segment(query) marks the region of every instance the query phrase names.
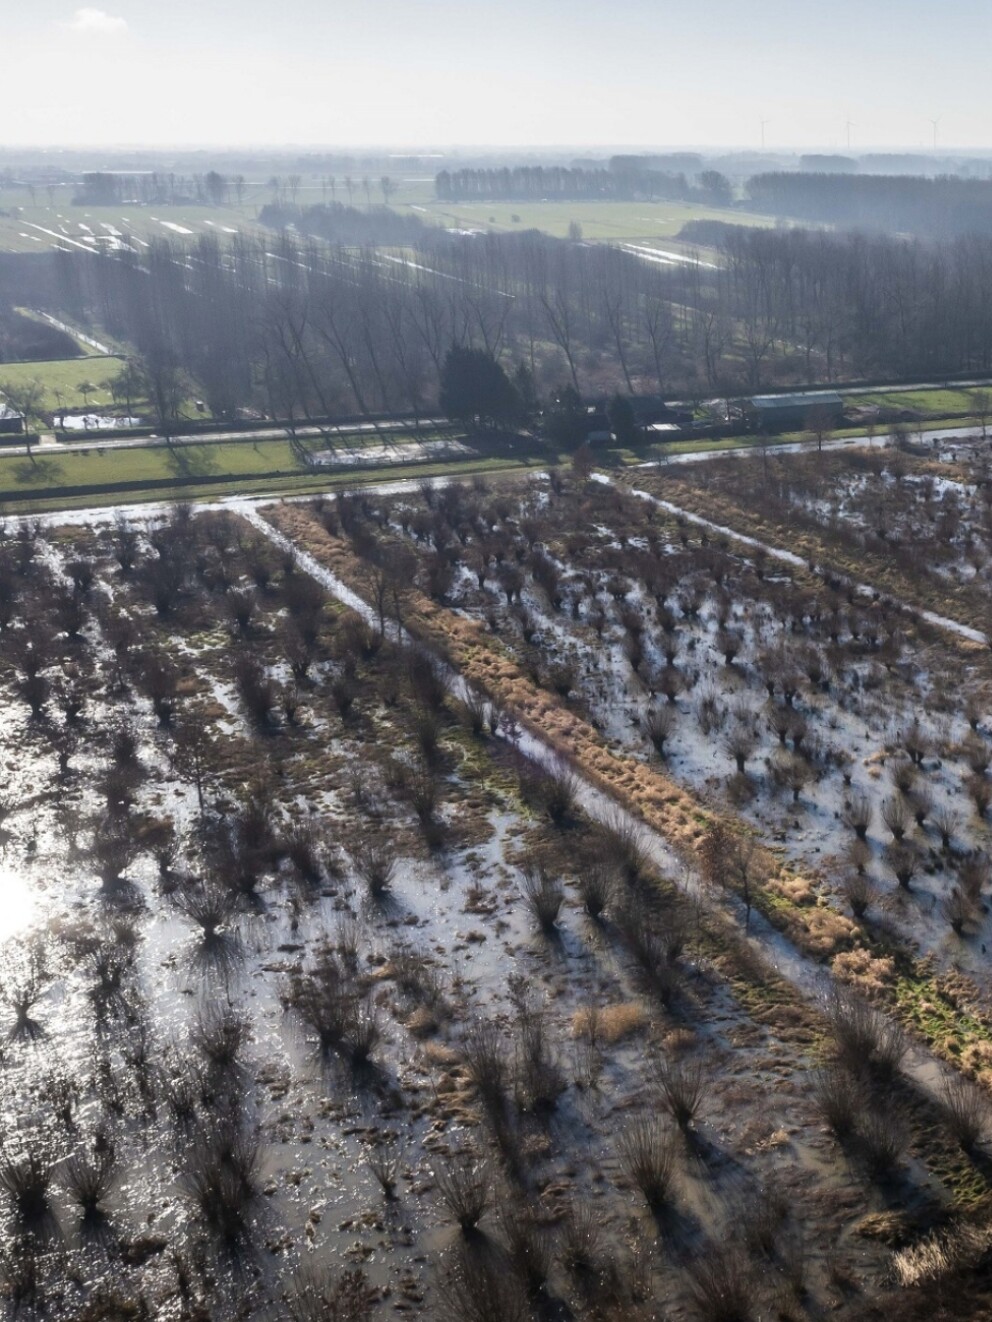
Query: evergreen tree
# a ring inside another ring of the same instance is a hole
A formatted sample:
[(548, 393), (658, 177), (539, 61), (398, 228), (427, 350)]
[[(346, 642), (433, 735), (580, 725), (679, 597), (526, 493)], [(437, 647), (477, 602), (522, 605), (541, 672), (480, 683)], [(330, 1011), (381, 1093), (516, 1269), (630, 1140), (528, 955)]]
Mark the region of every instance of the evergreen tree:
[(439, 404), (441, 411), (455, 422), (483, 427), (497, 427), (511, 425), (520, 417), (521, 402), (515, 389), (505, 372), (492, 355), (483, 350), (453, 346), (446, 355), (441, 370)]

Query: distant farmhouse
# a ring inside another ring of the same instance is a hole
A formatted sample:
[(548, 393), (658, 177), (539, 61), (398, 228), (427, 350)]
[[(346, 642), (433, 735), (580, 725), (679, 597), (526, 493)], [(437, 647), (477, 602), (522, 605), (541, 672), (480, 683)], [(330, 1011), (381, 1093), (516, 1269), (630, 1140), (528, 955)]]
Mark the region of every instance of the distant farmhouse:
[(21, 434), (24, 430), (24, 417), (0, 399), (0, 434), (5, 435)]
[[(637, 428), (646, 433), (675, 432), (692, 424), (692, 411), (672, 409), (660, 395), (635, 394), (624, 397), (629, 401)], [(608, 443), (612, 438), (612, 430), (609, 418), (609, 398), (603, 397), (586, 406), (588, 443)]]
[(771, 432), (796, 431), (809, 428), (814, 421), (831, 428), (839, 426), (844, 418), (844, 401), (837, 392), (823, 391), (767, 396), (756, 396), (747, 401), (744, 409), (753, 430)]

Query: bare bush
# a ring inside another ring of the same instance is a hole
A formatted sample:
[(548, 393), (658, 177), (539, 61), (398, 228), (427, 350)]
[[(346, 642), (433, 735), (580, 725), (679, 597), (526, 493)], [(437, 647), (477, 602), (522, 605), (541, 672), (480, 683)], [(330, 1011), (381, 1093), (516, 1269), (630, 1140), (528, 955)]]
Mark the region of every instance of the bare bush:
[(606, 862), (593, 859), (583, 865), (578, 880), (578, 889), (586, 912), (594, 920), (598, 920), (614, 899), (617, 885), (616, 870)]
[(463, 1056), (472, 1081), (483, 1103), (490, 1112), (501, 1111), (504, 1102), (508, 1076), (506, 1052), (502, 1033), (494, 1021), (480, 1018), (474, 1021), (466, 1033), (462, 1045)]
[(564, 901), (564, 891), (561, 881), (547, 872), (543, 866), (536, 864), (530, 864), (523, 870), (521, 887), (526, 902), (541, 931), (548, 935), (554, 933), (561, 908)]
[(904, 837), (909, 826), (910, 816), (905, 800), (900, 797), (889, 797), (882, 804), (882, 818), (885, 825), (892, 835), (894, 840), (901, 841)]
[(733, 1245), (723, 1246), (712, 1245), (694, 1259), (687, 1275), (687, 1288), (700, 1322), (750, 1322), (757, 1317), (757, 1285), (746, 1255)]
[(472, 1154), (462, 1153), (437, 1166), (434, 1173), (436, 1186), (444, 1204), (452, 1218), (465, 1235), (474, 1233), (490, 1205), (492, 1196), (492, 1175), (487, 1163), (476, 1159)]
[(244, 1049), (251, 1037), (251, 1027), (248, 1018), (228, 1005), (221, 1005), (202, 1009), (190, 1031), (190, 1040), (208, 1064), (220, 1072), (232, 1071), (239, 1063)]
[(68, 1197), (79, 1207), (85, 1219), (92, 1220), (98, 1217), (116, 1182), (117, 1170), (116, 1146), (105, 1132), (99, 1131), (91, 1150), (74, 1153), (63, 1165), (60, 1172), (60, 1178)]
[(701, 1063), (665, 1058), (658, 1064), (657, 1079), (663, 1100), (677, 1126), (684, 1131), (693, 1123), (705, 1096), (707, 1083)]
[(370, 1171), (381, 1188), (387, 1201), (395, 1201), (400, 1165), (399, 1155), (393, 1142), (376, 1141), (365, 1149), (365, 1159)]
[(888, 1178), (899, 1164), (903, 1157), (908, 1143), (908, 1135), (900, 1118), (893, 1114), (891, 1107), (883, 1109), (872, 1106), (864, 1109), (859, 1117), (855, 1132), (857, 1149), (871, 1177), (880, 1180)]
[(237, 899), (231, 890), (211, 879), (195, 879), (191, 877), (183, 879), (168, 898), (175, 908), (200, 928), (205, 942), (209, 944), (218, 941), (221, 930), (229, 925), (237, 907)]
[(853, 793), (845, 803), (842, 811), (841, 818), (844, 824), (853, 831), (859, 840), (865, 840), (872, 823), (873, 814), (871, 799), (864, 793)]
[(248, 1231), (248, 1215), (251, 1205), (258, 1195), (261, 1153), (257, 1135), (232, 1122), (215, 1123), (202, 1128), (186, 1149), (182, 1177), (185, 1191), (208, 1225), (224, 1239), (234, 1241), (244, 1238)]
[(884, 856), (885, 860), (902, 888), (908, 890), (914, 877), (919, 869), (921, 861), (920, 853), (911, 842), (903, 841), (897, 841), (885, 847)]
[(855, 870), (846, 875), (843, 882), (843, 889), (845, 897), (853, 915), (859, 919), (864, 918), (871, 906), (877, 902), (878, 896), (878, 890), (874, 882), (866, 872), (859, 872)]
[(905, 1035), (898, 1024), (853, 993), (837, 992), (826, 1009), (838, 1062), (855, 1074), (866, 1071), (880, 1078), (891, 1078), (897, 1072), (907, 1048)]
[(671, 1132), (667, 1130), (655, 1119), (644, 1118), (623, 1129), (617, 1144), (617, 1153), (625, 1177), (640, 1192), (652, 1211), (658, 1211), (669, 1202), (677, 1170), (677, 1155)]
[(394, 877), (398, 863), (396, 852), (389, 840), (369, 836), (363, 839), (353, 852), (352, 859), (356, 872), (365, 884), (372, 899), (380, 899), (388, 890)]
[(645, 733), (660, 758), (665, 759), (667, 755), (667, 747), (677, 724), (677, 716), (671, 707), (662, 707), (649, 710), (644, 719), (644, 727)]
[(990, 1109), (986, 1095), (970, 1081), (954, 1074), (944, 1080), (940, 1093), (941, 1110), (948, 1129), (953, 1137), (966, 1152), (973, 1153), (989, 1135), (990, 1125)]
[(50, 1189), (57, 1165), (46, 1142), (41, 1135), (34, 1135), (20, 1152), (9, 1146), (11, 1136), (6, 1136), (4, 1146), (0, 1151), (0, 1184), (9, 1196), (18, 1217), (25, 1222), (38, 1222), (48, 1214)]
[(854, 1130), (857, 1119), (865, 1105), (865, 1093), (863, 1081), (853, 1075), (849, 1070), (834, 1064), (816, 1071), (812, 1080), (813, 1096), (831, 1130), (840, 1138), (848, 1137)]

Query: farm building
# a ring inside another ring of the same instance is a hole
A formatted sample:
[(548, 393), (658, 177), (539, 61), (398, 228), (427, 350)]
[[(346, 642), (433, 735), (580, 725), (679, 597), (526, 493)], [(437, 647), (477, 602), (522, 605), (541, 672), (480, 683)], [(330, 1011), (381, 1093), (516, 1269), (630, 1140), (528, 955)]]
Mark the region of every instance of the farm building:
[(22, 415), (0, 400), (0, 434), (21, 434), (24, 429), (24, 419)]
[(844, 411), (844, 401), (836, 391), (823, 391), (767, 396), (756, 396), (747, 401), (745, 412), (753, 429), (773, 432), (801, 430), (809, 427), (815, 416), (832, 428), (841, 424)]

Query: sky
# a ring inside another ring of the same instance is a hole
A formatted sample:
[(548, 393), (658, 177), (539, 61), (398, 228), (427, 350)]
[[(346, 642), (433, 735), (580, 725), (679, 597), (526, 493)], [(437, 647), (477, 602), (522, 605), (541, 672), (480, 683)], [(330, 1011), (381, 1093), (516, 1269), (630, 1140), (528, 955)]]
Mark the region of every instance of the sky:
[(980, 56), (992, 37), (992, 4), (981, 0), (712, 0), (418, 0), (96, 0), (86, 7), (54, 0), (0, 0), (0, 56), (3, 60), (0, 141), (5, 146), (124, 145), (487, 146), (761, 146), (783, 150), (932, 147), (935, 118), (940, 148), (992, 148), (992, 109)]

